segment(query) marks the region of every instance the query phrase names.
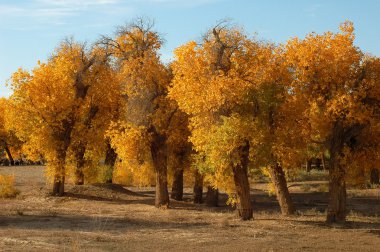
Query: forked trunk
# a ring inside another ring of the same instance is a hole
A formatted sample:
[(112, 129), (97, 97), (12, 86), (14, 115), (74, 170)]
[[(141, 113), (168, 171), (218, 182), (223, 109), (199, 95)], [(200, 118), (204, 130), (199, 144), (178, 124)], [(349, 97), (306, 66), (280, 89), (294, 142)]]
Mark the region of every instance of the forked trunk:
[(156, 132), (153, 136), (154, 138), (151, 145), (151, 150), (154, 167), (156, 175), (156, 180), (155, 203), (156, 208), (169, 208), (169, 197), (167, 185), (167, 153), (166, 138)]
[(277, 164), (272, 166), (269, 169), (271, 179), (273, 184), (275, 188), (277, 199), (278, 201), (283, 215), (290, 215), (294, 214), (294, 206), (288, 189), (285, 174), (281, 166)]
[(238, 214), (242, 220), (248, 220), (253, 218), (253, 213), (252, 206), (250, 198), (250, 187), (248, 179), (249, 145), (247, 142), (246, 145), (238, 149), (240, 156), (241, 154), (240, 164), (233, 166), (233, 172), (236, 192), (238, 199), (238, 203), (237, 208)]
[(173, 179), (172, 190), (171, 194), (171, 198), (176, 200), (181, 201), (183, 200), (183, 172), (184, 174), (183, 168), (179, 167), (177, 168), (179, 169), (175, 169)]
[(346, 188), (344, 176), (344, 172), (338, 163), (339, 162), (334, 162), (335, 158), (331, 158), (329, 169), (329, 201), (327, 209), (327, 214), (326, 223), (344, 223), (346, 220)]
[(375, 168), (372, 168), (371, 170), (370, 179), (370, 183), (373, 184), (378, 184), (380, 183), (379, 178), (379, 170)]
[(105, 161), (105, 165), (110, 169), (109, 173), (111, 173), (107, 176), (110, 176), (106, 179), (106, 183), (112, 183), (113, 181), (113, 176), (114, 166), (117, 158), (117, 154), (113, 148), (112, 147), (110, 143), (108, 141), (107, 146), (107, 148)]
[(84, 183), (84, 174), (85, 158), (85, 151), (86, 149), (84, 145), (82, 144), (80, 144), (76, 150), (75, 156), (76, 160), (75, 180), (74, 183), (76, 185), (83, 185)]
[(217, 207), (218, 205), (219, 196), (219, 192), (218, 189), (211, 187), (213, 186), (208, 186), (207, 190), (206, 199), (206, 205), (210, 207)]
[(14, 164), (14, 160), (12, 156), (11, 152), (7, 144), (5, 142), (5, 144), (4, 148), (6, 152), (11, 166), (15, 165)]
[(193, 201), (195, 204), (199, 204), (203, 203), (203, 176), (199, 173), (197, 169), (194, 172), (195, 181), (194, 182), (193, 194), (194, 198)]

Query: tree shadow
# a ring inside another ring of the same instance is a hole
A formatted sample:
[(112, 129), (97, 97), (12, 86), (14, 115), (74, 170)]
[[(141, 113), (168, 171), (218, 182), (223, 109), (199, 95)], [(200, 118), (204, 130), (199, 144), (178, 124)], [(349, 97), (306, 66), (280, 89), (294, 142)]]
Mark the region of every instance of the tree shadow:
[(294, 220), (283, 220), (286, 221), (290, 221), (294, 223), (297, 223), (307, 225), (316, 226), (318, 227), (332, 229), (330, 228), (345, 230), (350, 230), (363, 231), (380, 236), (380, 223), (369, 222), (355, 221), (348, 221), (344, 223), (340, 224), (331, 224), (321, 221), (316, 221)]
[(116, 198), (108, 198), (99, 196), (87, 195), (88, 194), (72, 193), (68, 192), (64, 194), (64, 198), (65, 197), (76, 199), (80, 199), (92, 201), (97, 201), (113, 203), (118, 204), (139, 204), (154, 205), (154, 199), (150, 198), (146, 198), (142, 199), (138, 198), (133, 199), (125, 199), (114, 197)]
[(180, 222), (156, 221), (125, 217), (121, 218), (101, 216), (92, 217), (83, 215), (64, 216), (56, 215), (24, 215), (22, 216), (0, 216), (0, 227), (8, 227), (32, 230), (43, 230), (50, 231), (57, 230), (94, 232), (95, 231), (111, 231), (120, 232), (120, 230), (137, 229), (146, 229), (146, 228), (155, 230), (160, 229), (196, 229), (210, 225), (209, 223), (201, 222), (194, 222), (188, 223)]

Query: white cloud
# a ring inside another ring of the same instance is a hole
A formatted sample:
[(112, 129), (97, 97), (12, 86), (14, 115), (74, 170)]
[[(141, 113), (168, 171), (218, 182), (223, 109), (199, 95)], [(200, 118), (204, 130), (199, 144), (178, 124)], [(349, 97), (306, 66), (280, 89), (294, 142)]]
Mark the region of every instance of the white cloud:
[(117, 11), (121, 10), (125, 13), (131, 13), (133, 8), (123, 7), (118, 4), (120, 0), (34, 0), (23, 4), (9, 3), (11, 4), (0, 4), (0, 29), (13, 30), (28, 30), (26, 29), (34, 30), (50, 26), (61, 26), (72, 21), (72, 18), (78, 18), (86, 12), (103, 17), (113, 14)]

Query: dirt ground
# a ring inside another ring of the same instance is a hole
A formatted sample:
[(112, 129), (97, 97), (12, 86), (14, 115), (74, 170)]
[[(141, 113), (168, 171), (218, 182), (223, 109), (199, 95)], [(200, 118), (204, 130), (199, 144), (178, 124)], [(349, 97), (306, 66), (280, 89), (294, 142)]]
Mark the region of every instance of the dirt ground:
[[(348, 207), (350, 211), (347, 224), (343, 226), (329, 226), (324, 223), (327, 192), (319, 192), (316, 188), (325, 182), (314, 181), (293, 183), (290, 188), (299, 213), (295, 217), (284, 218), (279, 213), (279, 208), (274, 197), (270, 197), (266, 191), (266, 185), (260, 184), (252, 185), (254, 220), (244, 222), (239, 220), (231, 207), (209, 208), (203, 205), (195, 205), (191, 203), (190, 189), (186, 189), (185, 202), (173, 202), (169, 210), (159, 210), (154, 207), (154, 193), (152, 188), (135, 189), (118, 186), (90, 185), (74, 187), (67, 185), (67, 196), (60, 198), (50, 197), (48, 193), (49, 186), (44, 183), (43, 167), (31, 166), (0, 167), (0, 174), (14, 174), (16, 178), (16, 187), (22, 192), (16, 199), (0, 199), (0, 251), (7, 251), (380, 251), (380, 189), (354, 190), (349, 191)], [(223, 196), (220, 202), (221, 206), (227, 197)], [(309, 188), (305, 193), (301, 188)]]

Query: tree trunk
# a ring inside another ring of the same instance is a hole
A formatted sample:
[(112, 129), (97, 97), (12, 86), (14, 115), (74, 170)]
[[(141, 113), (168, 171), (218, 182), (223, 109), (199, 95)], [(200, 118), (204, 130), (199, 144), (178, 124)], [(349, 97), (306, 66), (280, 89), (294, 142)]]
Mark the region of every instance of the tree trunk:
[(371, 170), (370, 179), (370, 183), (373, 184), (380, 184), (379, 177), (379, 170), (375, 168), (374, 168), (372, 169)]
[(171, 198), (176, 200), (178, 201), (182, 201), (183, 199), (183, 175), (184, 171), (183, 168), (179, 167), (174, 171), (174, 172), (172, 188)]
[(14, 160), (11, 153), (9, 148), (7, 144), (8, 143), (5, 143), (4, 148), (6, 152), (11, 166), (15, 165), (14, 164)]
[(237, 165), (233, 166), (233, 172), (236, 191), (238, 199), (238, 204), (237, 209), (238, 213), (242, 220), (248, 220), (253, 218), (253, 213), (252, 206), (250, 198), (250, 187), (248, 179), (248, 173), (249, 151), (249, 145), (247, 142), (246, 145), (238, 149), (240, 156), (241, 154), (240, 163)]
[(327, 214), (326, 223), (344, 223), (346, 219), (346, 187), (344, 177), (344, 172), (333, 156), (330, 161), (329, 170), (329, 201), (327, 209)]
[(83, 170), (85, 165), (85, 157), (84, 157), (86, 149), (84, 145), (82, 144), (81, 144), (77, 147), (75, 155), (76, 161), (75, 179), (74, 184), (77, 185), (83, 185), (84, 183), (84, 174)]
[(169, 208), (169, 197), (167, 185), (167, 151), (166, 138), (163, 136), (155, 132), (153, 135), (153, 140), (151, 146), (151, 150), (154, 167), (156, 175), (156, 182), (155, 203), (156, 208)]
[(307, 159), (306, 166), (306, 171), (309, 172), (310, 172), (311, 168), (311, 159)]
[[(55, 139), (59, 141), (58, 142), (56, 152), (56, 160), (54, 165), (55, 169), (54, 179), (53, 184), (53, 196), (63, 196), (64, 192), (65, 174), (66, 154), (71, 141), (71, 133), (73, 129), (73, 120), (63, 120), (63, 126), (64, 130), (60, 132), (56, 132), (54, 135)], [(70, 117), (73, 118), (74, 116)]]
[(317, 158), (315, 158), (315, 166), (318, 171), (321, 170), (321, 159)]
[(199, 173), (197, 169), (196, 169), (194, 173), (195, 180), (194, 183), (193, 194), (194, 198), (193, 201), (195, 204), (199, 204), (203, 203), (203, 176)]
[(213, 188), (212, 186), (208, 186), (207, 190), (206, 199), (206, 205), (210, 207), (217, 207), (218, 205), (219, 193), (218, 189)]
[(110, 143), (108, 141), (107, 146), (107, 148), (105, 162), (105, 164), (108, 168), (109, 166), (110, 172), (109, 176), (106, 180), (106, 183), (112, 183), (113, 181), (113, 176), (114, 166), (117, 158), (117, 154), (113, 148), (112, 147)]
[(57, 155), (57, 161), (55, 165), (55, 171), (53, 184), (53, 188), (52, 195), (55, 196), (63, 196), (64, 194), (65, 174), (65, 164), (66, 152), (60, 151)]
[(294, 208), (293, 204), (287, 185), (285, 174), (281, 166), (277, 164), (272, 166), (269, 169), (270, 175), (272, 182), (275, 187), (277, 199), (278, 201), (283, 215), (290, 215), (294, 214)]
[(322, 153), (321, 158), (323, 168), (324, 172), (326, 170), (326, 166), (325, 155), (323, 154)]

